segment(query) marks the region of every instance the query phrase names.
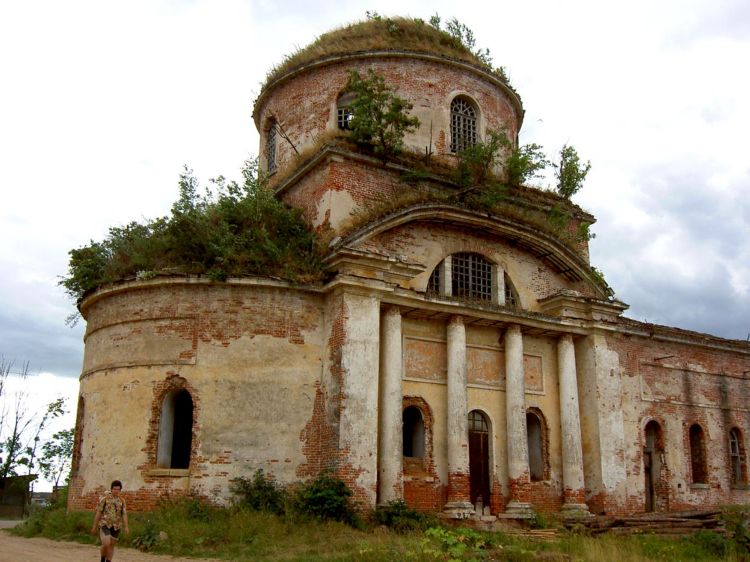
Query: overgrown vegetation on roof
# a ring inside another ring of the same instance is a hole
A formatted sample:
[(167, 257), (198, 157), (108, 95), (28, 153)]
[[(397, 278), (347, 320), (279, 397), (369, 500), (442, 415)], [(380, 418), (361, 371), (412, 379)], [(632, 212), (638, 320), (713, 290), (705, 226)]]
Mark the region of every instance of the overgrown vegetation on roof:
[(427, 22), (418, 18), (392, 17), (384, 17), (375, 12), (368, 12), (366, 20), (357, 22), (332, 30), (320, 36), (308, 46), (299, 49), (284, 58), (282, 62), (268, 72), (264, 87), (292, 69), (321, 58), (353, 52), (377, 50), (395, 50), (437, 54), (443, 56), (477, 65), (494, 74), (510, 87), (507, 73), (503, 67), (493, 67), (493, 62), (488, 49), (481, 49), (476, 47), (473, 33), (467, 26), (454, 18), (444, 23), (437, 14)]
[(393, 88), (385, 83), (384, 78), (371, 70), (364, 78), (356, 71), (350, 70), (346, 90), (357, 95), (350, 105), (351, 117), (348, 124), (353, 139), (359, 144), (367, 147), (380, 157), (385, 158), (399, 153), (403, 148), (403, 138), (405, 133), (414, 131), (420, 125), (419, 118), (409, 116), (408, 111), (412, 109), (412, 104), (396, 94)]
[(286, 207), (267, 186), (265, 178), (259, 173), (257, 159), (246, 161), (242, 171), (244, 183), (228, 182), (222, 177), (211, 180), (212, 186), (201, 193), (199, 184), (187, 166), (179, 179), (179, 198), (173, 205), (169, 216), (111, 228), (106, 239), (70, 251), (69, 271), (59, 282), (75, 300), (80, 300), (87, 291), (106, 284), (130, 278), (146, 279), (161, 273), (205, 275), (215, 280), (252, 275), (261, 275), (308, 282), (322, 279), (322, 249), (319, 239), (306, 224), (299, 210)]

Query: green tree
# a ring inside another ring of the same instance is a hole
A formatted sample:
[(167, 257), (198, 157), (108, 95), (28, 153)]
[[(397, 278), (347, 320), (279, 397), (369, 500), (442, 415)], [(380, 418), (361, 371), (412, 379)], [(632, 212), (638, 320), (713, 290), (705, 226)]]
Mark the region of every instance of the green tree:
[(74, 428), (62, 430), (54, 434), (50, 440), (45, 442), (42, 447), (42, 454), (39, 463), (40, 470), (46, 479), (58, 487), (61, 480), (65, 483), (68, 479), (72, 459), (74, 439)]
[(565, 198), (569, 199), (580, 190), (591, 167), (590, 161), (583, 164), (575, 148), (565, 144), (560, 151), (560, 160), (556, 170), (557, 186), (558, 193)]
[(223, 280), (230, 276), (257, 275), (274, 275), (285, 279), (316, 280), (322, 276), (322, 251), (318, 238), (305, 222), (300, 210), (287, 207), (276, 196), (259, 170), (257, 159), (250, 159), (244, 163), (241, 182), (228, 181), (221, 176), (212, 180), (209, 187), (203, 191), (189, 168), (185, 167), (179, 178), (179, 197), (172, 207), (170, 215), (141, 223), (133, 222), (122, 227), (111, 228), (105, 240), (70, 251), (69, 273), (59, 282), (73, 299), (78, 300), (89, 290), (127, 278), (148, 278), (161, 272), (205, 275), (214, 280)]
[(488, 130), (485, 139), (477, 142), (461, 151), (457, 154), (458, 162), (456, 170), (456, 181), (463, 186), (473, 185), (478, 186), (484, 184), (490, 176), (493, 169), (500, 163), (501, 157), (511, 149), (511, 143), (505, 131)]
[(415, 131), (420, 123), (417, 117), (409, 117), (408, 112), (413, 108), (412, 104), (395, 94), (394, 89), (386, 84), (384, 78), (370, 69), (366, 77), (362, 77), (357, 71), (350, 70), (346, 89), (357, 96), (350, 106), (351, 116), (349, 127), (356, 143), (370, 147), (375, 154), (384, 158), (397, 154), (403, 149), (403, 138), (406, 133)]
[(48, 404), (40, 417), (38, 412), (30, 411), (26, 400), (28, 396), (22, 389), (11, 394), (7, 393), (7, 380), (10, 374), (16, 375), (23, 384), (31, 374), (28, 361), (24, 363), (18, 372), (13, 372), (14, 362), (0, 356), (0, 455), (0, 478), (18, 475), (23, 466), (30, 475), (36, 466), (38, 448), (42, 433), (51, 420), (66, 414), (65, 399), (59, 398)]
[(551, 164), (543, 152), (543, 147), (535, 143), (531, 143), (520, 147), (512, 151), (506, 160), (505, 165), (505, 169), (508, 182), (512, 185), (524, 185), (530, 180), (540, 177), (540, 173)]

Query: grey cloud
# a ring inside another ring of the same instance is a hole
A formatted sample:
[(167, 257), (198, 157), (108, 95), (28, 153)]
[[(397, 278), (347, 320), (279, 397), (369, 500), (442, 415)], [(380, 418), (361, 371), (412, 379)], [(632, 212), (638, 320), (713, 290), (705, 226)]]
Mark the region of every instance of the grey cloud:
[[(729, 267), (734, 264), (746, 265), (750, 260), (750, 252), (748, 243), (750, 204), (744, 194), (750, 184), (750, 176), (738, 180), (732, 195), (714, 193), (709, 187), (710, 166), (705, 163), (663, 165), (662, 169), (643, 169), (639, 175), (639, 202), (641, 209), (656, 219), (645, 228), (616, 221), (617, 209), (608, 206), (596, 228), (598, 235), (592, 246), (593, 263), (602, 269), (619, 298), (632, 306), (627, 315), (636, 319), (703, 332), (734, 339), (745, 339), (750, 329), (750, 294), (743, 293), (732, 286)], [(673, 242), (662, 262), (644, 257), (654, 255), (653, 246), (658, 238), (666, 235)], [(686, 261), (691, 272), (699, 271), (697, 275), (676, 271), (674, 265), (675, 258)]]

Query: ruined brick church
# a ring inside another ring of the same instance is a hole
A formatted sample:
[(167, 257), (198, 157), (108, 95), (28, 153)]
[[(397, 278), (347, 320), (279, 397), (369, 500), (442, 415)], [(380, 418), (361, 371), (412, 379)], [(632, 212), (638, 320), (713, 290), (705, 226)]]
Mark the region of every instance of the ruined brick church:
[[(508, 193), (505, 212), (489, 213), (462, 206), (449, 196), (460, 188), (440, 169), (455, 169), (457, 153), (493, 130), (504, 130), (515, 144), (525, 114), (519, 97), (502, 76), (448, 45), (439, 32), (423, 24), (437, 48), (410, 43), (394, 31), (392, 41), (363, 48), (356, 43), (376, 22), (361, 23), (320, 38), (302, 61), (293, 59), (270, 76), (255, 103), (253, 116), (260, 135), (261, 162), (279, 199), (302, 210), (309, 224), (330, 237), (325, 283), (294, 283), (258, 276), (215, 281), (178, 275), (126, 281), (89, 293), (79, 306), (87, 322), (69, 508), (91, 508), (113, 477), (123, 480), (131, 509), (149, 509), (160, 497), (192, 494), (221, 504), (231, 500), (231, 479), (261, 470), (288, 484), (331, 469), (349, 485), (363, 508), (403, 498), (409, 506), (455, 517), (523, 517), (534, 511), (557, 511), (569, 516), (675, 510), (749, 501), (746, 439), (750, 430), (750, 344), (633, 320), (589, 262), (587, 241), (566, 234), (595, 221), (591, 215), (553, 193), (520, 187)], [(346, 90), (349, 69), (365, 74), (371, 68), (412, 104), (421, 126), (404, 138), (409, 157), (385, 161), (345, 141), (351, 96)], [(542, 227), (552, 207), (563, 208), (571, 220), (564, 234)], [(428, 162), (434, 167), (416, 173), (410, 162)]]

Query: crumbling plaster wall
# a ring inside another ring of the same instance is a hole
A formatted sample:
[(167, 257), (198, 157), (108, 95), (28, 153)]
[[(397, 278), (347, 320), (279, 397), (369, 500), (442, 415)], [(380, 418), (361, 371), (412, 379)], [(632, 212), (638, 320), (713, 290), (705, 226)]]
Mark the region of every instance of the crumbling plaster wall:
[[(130, 284), (95, 301), (83, 311), (87, 320), (86, 351), (80, 391), (86, 405), (81, 434), (82, 451), (72, 488), (71, 507), (88, 507), (113, 478), (121, 479), (135, 508), (149, 508), (161, 493), (193, 493), (219, 503), (228, 499), (230, 478), (251, 475), (259, 467), (283, 483), (297, 480), (296, 470), (305, 460), (300, 434), (313, 411), (316, 384), (321, 374), (322, 326), (322, 297), (284, 287), (249, 284), (175, 284), (156, 281)], [(193, 449), (189, 471), (165, 471), (156, 467), (158, 423), (163, 395), (173, 383), (188, 388), (194, 403)]]
[(410, 282), (411, 287), (419, 291), (424, 291), (431, 273), (446, 256), (458, 252), (476, 252), (502, 267), (511, 279), (519, 295), (523, 310), (539, 311), (537, 301), (565, 289), (574, 289), (587, 296), (593, 296), (592, 289), (583, 282), (571, 282), (554, 272), (543, 262), (529, 253), (496, 236), (489, 235), (456, 226), (419, 221), (397, 227), (372, 237), (361, 244), (361, 248), (371, 252), (400, 257), (406, 261), (423, 264), (427, 268)]
[[(608, 338), (608, 344), (621, 357), (622, 373), (623, 412), (627, 439), (625, 443), (628, 472), (628, 510), (644, 510), (645, 478), (643, 465), (644, 427), (652, 419), (660, 424), (663, 434), (663, 476), (666, 487), (665, 496), (656, 508), (676, 510), (730, 503), (746, 503), (750, 498), (750, 493), (741, 486), (732, 486), (728, 446), (730, 429), (738, 427), (746, 444), (750, 427), (750, 382), (749, 378), (750, 360), (746, 355), (673, 342), (659, 341), (641, 337), (614, 334)], [(707, 458), (707, 481), (705, 485), (693, 483), (689, 439), (689, 427), (696, 423), (703, 428)]]

